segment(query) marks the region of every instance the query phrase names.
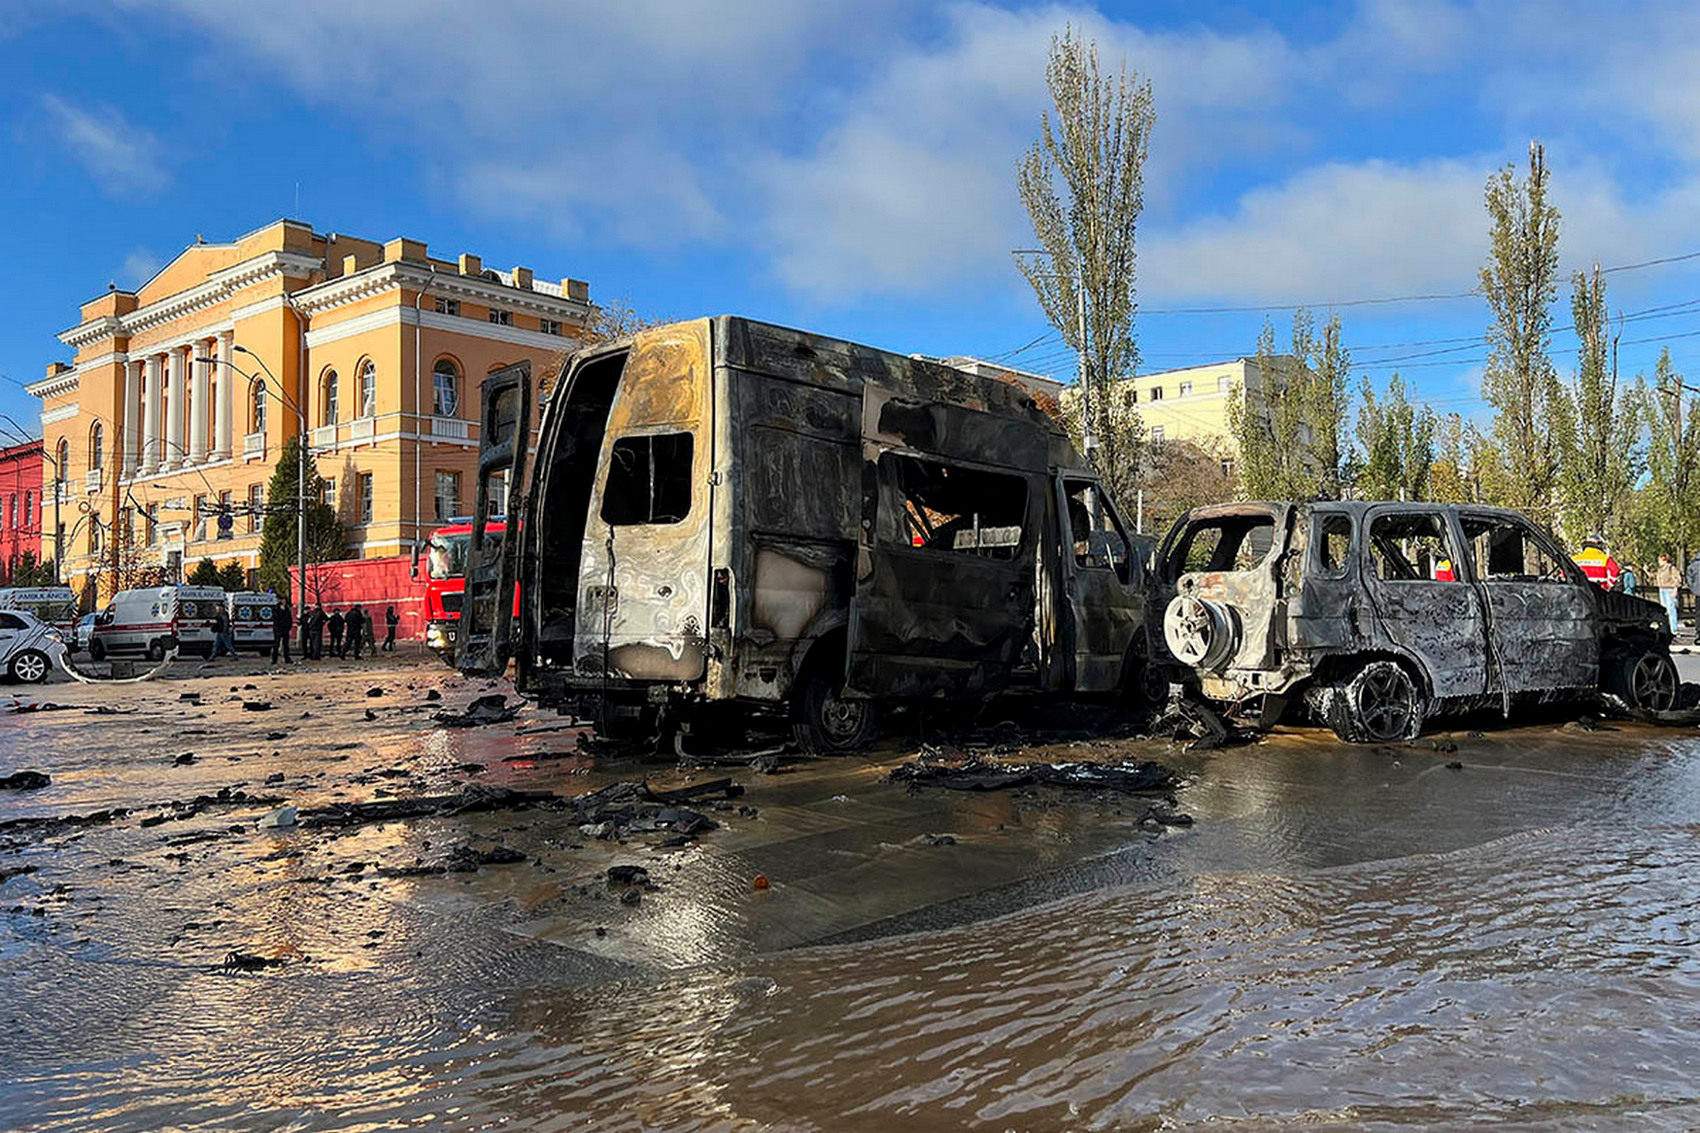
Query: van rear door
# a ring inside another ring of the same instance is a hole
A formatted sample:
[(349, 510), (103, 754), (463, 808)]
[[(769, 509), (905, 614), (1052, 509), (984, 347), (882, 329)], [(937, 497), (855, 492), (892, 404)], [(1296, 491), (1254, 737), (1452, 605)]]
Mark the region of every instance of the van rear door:
[[(490, 374), (482, 384), (481, 433), (473, 525), (466, 562), (465, 591), (456, 661), (461, 671), (475, 675), (498, 675), (505, 670), (511, 654), (515, 586), (519, 577), (518, 562), (523, 523), (520, 504), (524, 497), (520, 482), (524, 472), (531, 425), (530, 362), (521, 361)], [(488, 530), (490, 517), (501, 513), (507, 517), (500, 533)]]
[(864, 389), (862, 516), (856, 585), (850, 612), (846, 688), (855, 694), (910, 697), (969, 697), (989, 695), (1003, 689), (1033, 634), (1036, 550), (1046, 503), (1044, 438), (1031, 424), (949, 403), (917, 400), (871, 383)]

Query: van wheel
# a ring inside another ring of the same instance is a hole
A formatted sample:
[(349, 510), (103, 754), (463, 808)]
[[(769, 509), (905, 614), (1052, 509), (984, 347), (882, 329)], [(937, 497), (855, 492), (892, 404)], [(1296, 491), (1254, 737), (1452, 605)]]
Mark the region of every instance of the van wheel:
[(103, 642), (98, 639), (94, 639), (89, 646), (89, 651), (91, 660), (97, 663), (104, 662), (106, 658), (106, 648)]
[(1420, 733), (1424, 717), (1424, 707), (1412, 677), (1401, 665), (1389, 660), (1377, 660), (1371, 662), (1349, 680), (1335, 684), (1328, 690), (1326, 715), (1328, 724), (1340, 739), (1352, 743), (1388, 743), (1412, 739)]
[(1122, 694), (1126, 703), (1136, 708), (1156, 709), (1163, 706), (1168, 700), (1170, 682), (1167, 672), (1148, 658), (1136, 652), (1130, 652), (1124, 664), (1122, 687)]
[(156, 662), (163, 660), (166, 650), (165, 644), (163, 639), (156, 639), (150, 642), (146, 654), (148, 660)]
[(804, 677), (802, 693), (796, 700), (793, 715), (793, 733), (798, 744), (805, 752), (815, 755), (847, 754), (868, 746), (878, 733), (877, 708), (871, 700), (843, 696), (842, 679), (832, 679), (818, 674)]
[(50, 660), (44, 653), (34, 650), (27, 650), (12, 658), (9, 667), (9, 674), (12, 680), (23, 683), (39, 683), (44, 682), (51, 668)]
[(1647, 712), (1665, 712), (1674, 707), (1678, 696), (1680, 681), (1672, 659), (1662, 650), (1624, 655), (1613, 662), (1608, 675), (1608, 690), (1621, 697), (1632, 710)]

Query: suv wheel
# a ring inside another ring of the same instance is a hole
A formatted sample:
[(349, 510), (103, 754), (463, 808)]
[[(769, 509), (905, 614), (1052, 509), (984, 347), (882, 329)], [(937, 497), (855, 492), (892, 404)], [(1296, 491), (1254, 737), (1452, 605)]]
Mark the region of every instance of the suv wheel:
[(50, 659), (43, 653), (36, 650), (25, 650), (14, 657), (9, 664), (8, 671), (12, 680), (23, 683), (39, 683), (45, 681), (51, 667)]
[(834, 680), (817, 673), (803, 677), (801, 695), (796, 699), (793, 716), (793, 732), (798, 743), (806, 752), (816, 755), (848, 754), (869, 745), (878, 733), (877, 709), (871, 700), (843, 696), (842, 679)]
[(1662, 712), (1671, 710), (1676, 705), (1680, 682), (1675, 666), (1668, 653), (1661, 651), (1649, 651), (1622, 656), (1612, 663), (1607, 689), (1622, 698), (1632, 710), (1647, 712)]
[(1411, 739), (1418, 735), (1423, 724), (1424, 710), (1415, 682), (1405, 668), (1389, 659), (1371, 662), (1349, 680), (1338, 683), (1329, 690), (1327, 721), (1340, 739), (1354, 743), (1389, 743)]

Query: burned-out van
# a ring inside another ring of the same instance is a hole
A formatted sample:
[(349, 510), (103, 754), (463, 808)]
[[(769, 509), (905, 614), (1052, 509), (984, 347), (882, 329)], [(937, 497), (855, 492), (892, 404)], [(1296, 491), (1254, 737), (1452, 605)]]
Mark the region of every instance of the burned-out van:
[[(993, 696), (1001, 692), (1106, 693), (1138, 685), (1147, 668), (1143, 565), (1113, 505), (1066, 436), (1021, 387), (927, 361), (725, 315), (657, 328), (575, 355), (550, 392), (528, 463), (533, 376), (522, 362), (485, 381), (476, 515), (469, 557), (461, 667), (470, 672), (499, 672), (514, 655), (520, 691), (544, 704), (616, 727), (667, 713), (683, 721), (721, 703), (788, 712), (801, 740), (815, 751), (851, 750), (871, 737), (879, 703)], [(510, 518), (500, 535), (485, 524), (504, 509)], [(520, 616), (509, 620), (506, 605), (518, 584)]]

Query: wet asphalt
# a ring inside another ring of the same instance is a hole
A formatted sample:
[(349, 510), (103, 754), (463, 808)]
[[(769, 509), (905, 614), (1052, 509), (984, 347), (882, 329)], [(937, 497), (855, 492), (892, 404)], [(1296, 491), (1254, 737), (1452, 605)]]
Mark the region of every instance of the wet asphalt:
[[(919, 741), (902, 735), (866, 758), (782, 764), (779, 773), (585, 754), (570, 723), (526, 708), (512, 722), (461, 731), (436, 726), (431, 713), (504, 687), (466, 681), (423, 658), (273, 672), (247, 660), (123, 689), (54, 684), (37, 691), (63, 708), (0, 716), (0, 773), (28, 766), (52, 775), (45, 790), (0, 793), (0, 821), (130, 811), (81, 826), (0, 827), (0, 1058), (16, 1070), (0, 1087), (0, 1126), (27, 1128), (429, 1127), (1150, 1128), (1206, 1122), (1681, 1127), (1695, 1123), (1699, 910), (1700, 732), (1550, 715), (1512, 728), (1490, 720), (1446, 721), (1411, 745), (1346, 748), (1315, 728), (1284, 728), (1254, 744), (1190, 754), (1167, 742), (1050, 732), (1003, 754), (1018, 759), (1160, 759), (1188, 776), (1174, 800), (1192, 827), (1142, 824), (1150, 798), (1037, 789), (961, 794), (888, 781)], [(260, 826), (277, 809), (492, 788), (579, 794), (622, 780), (673, 788), (726, 776), (745, 789), (741, 798), (701, 807), (719, 826), (676, 848), (665, 830), (599, 840), (551, 810), (491, 811), (326, 829)], [(457, 847), (510, 849), (520, 861), (443, 875), (397, 875), (447, 861)], [(652, 881), (631, 904), (604, 871), (639, 864)]]

